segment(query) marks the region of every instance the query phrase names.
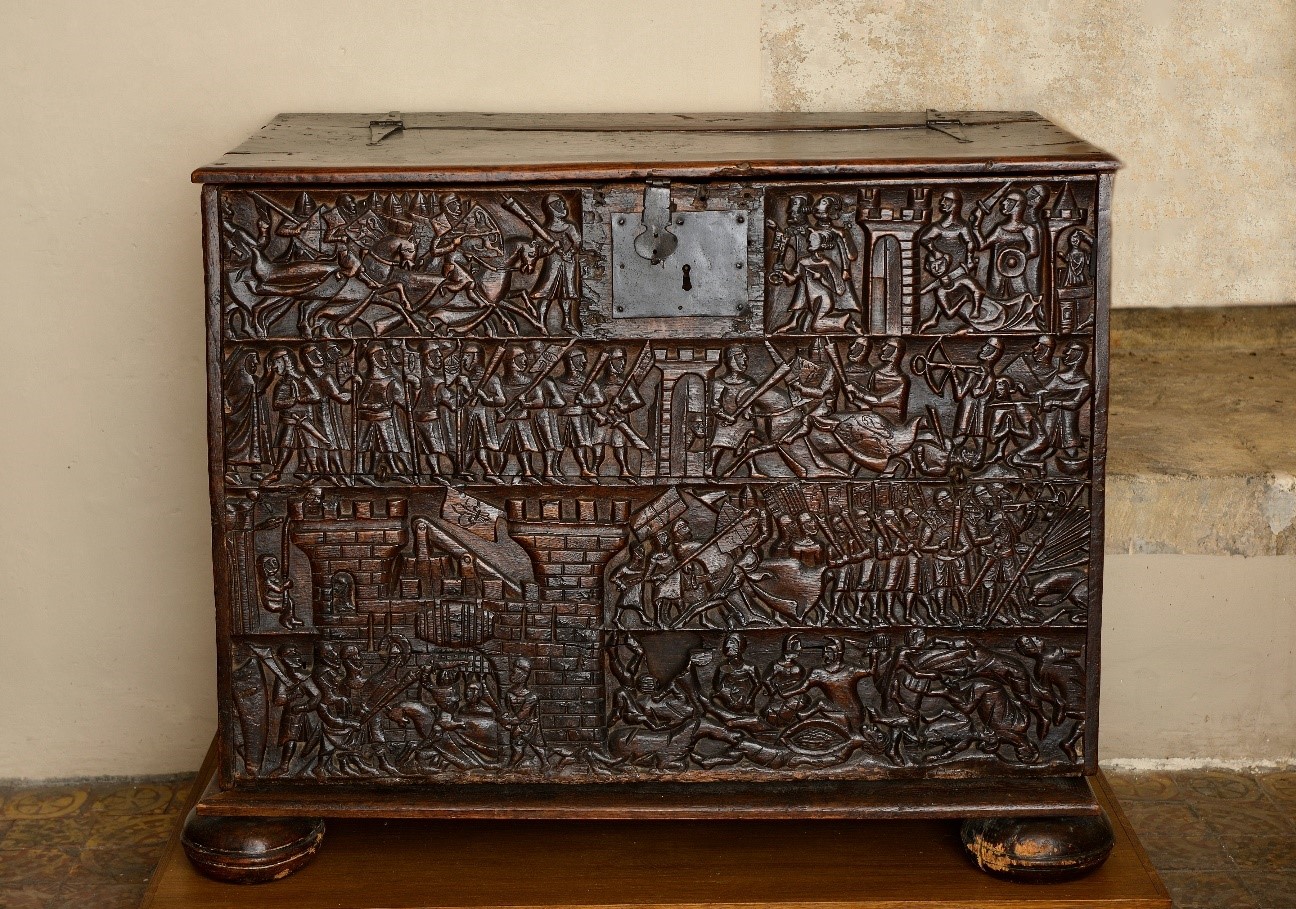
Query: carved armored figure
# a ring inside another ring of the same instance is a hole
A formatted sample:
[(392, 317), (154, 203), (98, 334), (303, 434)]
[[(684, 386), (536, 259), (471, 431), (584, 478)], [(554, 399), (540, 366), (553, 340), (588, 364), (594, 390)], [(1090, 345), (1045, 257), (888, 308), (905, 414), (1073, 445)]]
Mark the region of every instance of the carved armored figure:
[[(1030, 831), (1042, 809), (1075, 812), (1067, 824), (1102, 836), (1099, 808), (1082, 777), (1096, 771), (1096, 688), (1105, 433), (1110, 158), (1031, 115), (873, 118), (836, 114), (694, 122), (687, 119), (542, 119), (523, 132), (515, 116), (441, 115), (422, 122), (288, 116), (260, 140), (201, 173), (207, 236), (211, 448), (220, 666), (220, 777), (187, 833), (200, 866), (241, 879), (282, 873), (248, 844), (236, 869), (202, 831), (232, 829), (222, 817), (342, 812), (425, 816), (750, 816), (758, 803), (789, 817), (948, 816), (951, 800)], [(320, 832), (303, 821), (293, 860), (309, 858)], [(732, 148), (763, 148), (761, 161), (721, 160)]]

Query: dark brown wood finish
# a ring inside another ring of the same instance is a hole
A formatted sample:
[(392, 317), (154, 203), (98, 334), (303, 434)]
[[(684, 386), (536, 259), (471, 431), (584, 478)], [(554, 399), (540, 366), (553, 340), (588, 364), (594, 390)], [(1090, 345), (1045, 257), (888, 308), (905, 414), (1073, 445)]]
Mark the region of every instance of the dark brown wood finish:
[(1031, 114), (736, 116), (718, 118), (446, 115), (287, 115), (196, 178), (205, 181), (212, 484), (221, 689), (220, 784), (197, 807), (206, 816), (960, 817), (1096, 813), (1081, 776), (1095, 771), (1107, 341), (1110, 157)]

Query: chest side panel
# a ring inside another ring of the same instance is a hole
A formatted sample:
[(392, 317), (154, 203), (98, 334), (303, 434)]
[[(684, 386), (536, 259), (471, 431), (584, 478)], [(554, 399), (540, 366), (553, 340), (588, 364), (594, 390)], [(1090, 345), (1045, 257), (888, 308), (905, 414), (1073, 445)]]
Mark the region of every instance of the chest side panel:
[(962, 178), (795, 183), (621, 184), (443, 188), (221, 188), (207, 207), (212, 330), (213, 458), (225, 775), (236, 784), (275, 779), (324, 784), (868, 778), (1079, 773), (1093, 747), (1092, 549), (1102, 527), (1095, 377), (1105, 377), (1105, 247), (1097, 177), (1075, 175), (1011, 181)]

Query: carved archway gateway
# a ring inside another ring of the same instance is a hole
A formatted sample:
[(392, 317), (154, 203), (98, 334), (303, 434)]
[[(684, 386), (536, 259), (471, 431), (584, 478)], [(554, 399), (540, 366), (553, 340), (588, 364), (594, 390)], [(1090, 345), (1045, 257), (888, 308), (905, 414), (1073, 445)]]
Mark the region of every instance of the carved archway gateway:
[[(222, 712), (220, 789), (203, 798), (203, 813), (275, 814), (269, 796), (291, 788), (295, 813), (427, 816), (754, 816), (764, 809), (838, 817), (1056, 813), (1098, 816), (1083, 776), (1096, 770), (1096, 652), (1103, 490), (1092, 469), (1105, 437), (1107, 225), (1112, 159), (1036, 117), (941, 119), (822, 115), (735, 122), (450, 116), (387, 119), (286, 116), (241, 152), (200, 171), (206, 221)], [(1041, 274), (1040, 321), (987, 315), (986, 277), (1026, 274)], [(192, 826), (187, 839), (200, 868), (245, 879), (274, 870), (204, 852), (213, 825)], [(599, 167), (543, 160), (544, 137), (571, 132), (598, 152)], [(446, 137), (488, 125), (497, 144), (489, 171)], [(313, 827), (286, 838), (283, 854), (300, 857), (318, 838)], [(1048, 150), (1049, 161), (1013, 154), (1017, 146)], [(1011, 249), (1000, 234), (1040, 239)]]

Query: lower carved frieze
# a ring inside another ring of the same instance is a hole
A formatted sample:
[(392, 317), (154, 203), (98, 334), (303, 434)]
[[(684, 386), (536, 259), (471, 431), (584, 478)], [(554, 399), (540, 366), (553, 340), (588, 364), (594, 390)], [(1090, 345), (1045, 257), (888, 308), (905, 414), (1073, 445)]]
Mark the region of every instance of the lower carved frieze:
[(444, 487), (389, 492), (316, 490), (230, 494), (224, 525), (224, 574), (233, 622), (227, 742), (235, 778), (330, 782), (631, 780), (663, 778), (689, 780), (894, 776), (1017, 768), (1043, 772), (1076, 769), (1082, 757), (1090, 520), (1088, 484), (1070, 482), (938, 484), (903, 481), (838, 483), (792, 480), (708, 487), (637, 488), (620, 498), (585, 499), (577, 490), (466, 492)]

